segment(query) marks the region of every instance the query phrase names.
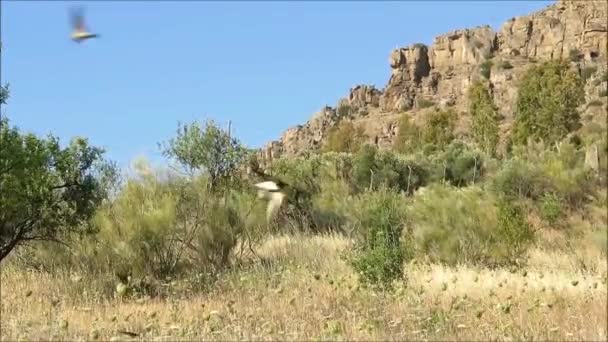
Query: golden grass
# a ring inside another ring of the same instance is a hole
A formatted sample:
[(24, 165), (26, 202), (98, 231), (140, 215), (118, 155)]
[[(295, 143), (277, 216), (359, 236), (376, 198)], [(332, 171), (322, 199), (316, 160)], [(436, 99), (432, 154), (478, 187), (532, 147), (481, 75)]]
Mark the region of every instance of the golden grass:
[[(452, 268), (436, 265), (411, 264), (406, 266), (408, 285), (398, 284), (394, 294), (383, 294), (360, 288), (353, 270), (340, 259), (340, 253), (351, 244), (340, 236), (282, 236), (269, 238), (256, 251), (266, 261), (235, 269), (222, 276), (214, 288), (207, 294), (178, 293), (169, 299), (106, 299), (94, 294), (68, 291), (66, 284), (79, 280), (69, 275), (51, 275), (20, 270), (9, 265), (3, 266), (0, 320), (0, 339), (4, 341), (25, 340), (270, 340), (574, 340), (607, 340), (606, 259), (588, 257), (587, 263), (596, 265), (582, 270), (572, 261), (575, 256), (548, 252), (540, 249), (532, 250), (528, 271), (488, 270), (461, 266)], [(138, 337), (129, 337), (120, 330), (137, 333)]]

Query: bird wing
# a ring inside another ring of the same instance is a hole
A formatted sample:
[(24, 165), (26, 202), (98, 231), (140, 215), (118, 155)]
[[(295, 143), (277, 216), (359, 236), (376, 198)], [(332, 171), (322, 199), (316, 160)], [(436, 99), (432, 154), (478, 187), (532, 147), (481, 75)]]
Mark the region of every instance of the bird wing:
[(280, 207), (285, 196), (283, 193), (277, 192), (273, 193), (271, 198), (269, 202), (268, 201), (267, 214), (267, 219), (270, 219), (276, 212)]
[(280, 189), (276, 183), (272, 181), (264, 181), (266, 182), (262, 182), (255, 184), (256, 187), (263, 190), (270, 191), (277, 191)]

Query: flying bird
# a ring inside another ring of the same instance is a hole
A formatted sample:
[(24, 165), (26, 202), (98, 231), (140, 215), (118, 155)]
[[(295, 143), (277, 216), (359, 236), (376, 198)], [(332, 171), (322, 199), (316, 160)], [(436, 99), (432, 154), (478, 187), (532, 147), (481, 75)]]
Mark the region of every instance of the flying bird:
[(92, 33), (88, 30), (84, 22), (84, 17), (82, 8), (73, 8), (70, 13), (72, 27), (73, 29), (71, 36), (71, 39), (80, 44), (83, 40), (94, 38), (98, 38), (99, 36), (98, 34)]
[(286, 195), (281, 191), (281, 189), (277, 183), (273, 181), (265, 181), (254, 185), (258, 188), (258, 198), (268, 200), (267, 209), (267, 221), (269, 222), (280, 207)]

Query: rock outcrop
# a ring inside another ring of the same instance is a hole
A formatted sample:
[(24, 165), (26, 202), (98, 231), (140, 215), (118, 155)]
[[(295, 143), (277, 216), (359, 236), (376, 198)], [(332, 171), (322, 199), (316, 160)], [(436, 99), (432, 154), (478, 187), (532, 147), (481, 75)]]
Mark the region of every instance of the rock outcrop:
[(608, 86), (605, 77), (600, 77), (607, 72), (606, 62), (608, 53), (608, 24), (607, 3), (603, 1), (582, 1), (560, 0), (546, 8), (526, 16), (510, 19), (496, 33), (488, 26), (458, 30), (436, 37), (431, 47), (421, 44), (396, 49), (390, 53), (389, 60), (391, 75), (387, 85), (381, 90), (365, 85), (359, 85), (351, 89), (349, 95), (338, 102), (337, 108), (326, 107), (314, 115), (309, 122), (289, 129), (279, 139), (268, 144), (259, 152), (263, 162), (282, 156), (294, 156), (306, 151), (314, 151), (321, 147), (329, 129), (343, 120), (352, 120), (363, 127), (372, 142), (385, 147), (390, 146), (397, 131), (397, 120), (404, 111), (414, 118), (424, 113), (426, 107), (453, 108), (461, 117), (463, 123), (467, 122), (467, 91), (473, 81), (483, 77), (488, 78), (494, 99), (504, 119), (501, 130), (508, 131), (512, 120), (518, 82), (528, 66), (540, 60), (555, 59), (568, 59), (582, 69), (594, 70), (594, 74), (587, 78), (587, 98), (597, 98)]

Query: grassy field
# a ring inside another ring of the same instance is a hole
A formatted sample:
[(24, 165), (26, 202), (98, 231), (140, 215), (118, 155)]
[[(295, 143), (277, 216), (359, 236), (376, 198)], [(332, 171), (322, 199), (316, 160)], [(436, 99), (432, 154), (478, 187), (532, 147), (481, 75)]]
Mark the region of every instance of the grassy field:
[(605, 257), (591, 250), (579, 256), (537, 248), (530, 250), (527, 268), (519, 271), (478, 269), (464, 266), (451, 268), (420, 263), (405, 265), (407, 280), (392, 293), (379, 293), (359, 286), (354, 272), (339, 256), (351, 243), (340, 235), (320, 236), (276, 236), (268, 238), (256, 251), (263, 259), (236, 267), (222, 275), (209, 292), (192, 294), (187, 280), (167, 284), (170, 295), (165, 299), (140, 298), (136, 299), (108, 298), (87, 292), (88, 280), (73, 274), (54, 275), (18, 269), (10, 264), (2, 267), (2, 300), (0, 337), (3, 341), (28, 340), (235, 340), (523, 340), (607, 340), (607, 304), (606, 276), (607, 268)]

